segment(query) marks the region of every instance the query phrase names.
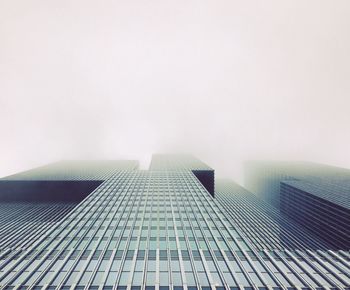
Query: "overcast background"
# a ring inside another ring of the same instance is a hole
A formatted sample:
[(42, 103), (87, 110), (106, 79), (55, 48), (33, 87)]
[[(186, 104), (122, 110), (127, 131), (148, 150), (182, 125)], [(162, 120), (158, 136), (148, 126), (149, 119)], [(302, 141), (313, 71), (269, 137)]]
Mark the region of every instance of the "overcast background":
[(1, 0), (0, 8), (0, 176), (61, 159), (103, 158), (116, 159), (121, 157), (139, 159), (145, 168), (153, 152), (187, 152), (195, 154), (217, 170), (218, 175), (242, 181), (242, 162), (247, 159), (292, 159), (317, 161), (350, 168), (350, 1), (295, 0), (291, 1), (179, 0), (118, 1), (62, 0), (58, 1), (36, 0)]

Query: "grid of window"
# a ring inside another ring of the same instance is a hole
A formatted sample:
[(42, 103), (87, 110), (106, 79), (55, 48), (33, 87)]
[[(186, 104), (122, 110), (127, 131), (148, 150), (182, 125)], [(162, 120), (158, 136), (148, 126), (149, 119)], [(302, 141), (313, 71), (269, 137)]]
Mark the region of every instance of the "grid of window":
[(282, 162), (252, 161), (247, 164), (246, 171), (246, 186), (253, 192), (280, 210), (280, 212), (301, 225), (328, 244), (327, 248), (349, 250), (350, 248), (350, 170), (331, 166), (306, 162)]
[(350, 282), (349, 262), (350, 264), (350, 252), (321, 250), (258, 249), (245, 234), (217, 200), (210, 195), (190, 169), (183, 168), (176, 170), (160, 170), (142, 171), (138, 170), (116, 171), (82, 202), (48, 230), (28, 248), (11, 255), (0, 253), (0, 289), (59, 289), (178, 290), (215, 289), (219, 290), (286, 289), (348, 289)]
[(0, 203), (0, 253), (16, 250), (21, 250), (28, 247), (46, 231), (51, 228), (77, 205), (73, 203), (42, 203), (20, 202), (14, 203)]
[(300, 223), (322, 238), (335, 245), (335, 247), (343, 249), (350, 249), (350, 209), (339, 206), (312, 194), (306, 190), (310, 187), (303, 188), (304, 190), (297, 188), (301, 185), (294, 186), (293, 182), (290, 184), (282, 182), (281, 185), (281, 212), (287, 216)]

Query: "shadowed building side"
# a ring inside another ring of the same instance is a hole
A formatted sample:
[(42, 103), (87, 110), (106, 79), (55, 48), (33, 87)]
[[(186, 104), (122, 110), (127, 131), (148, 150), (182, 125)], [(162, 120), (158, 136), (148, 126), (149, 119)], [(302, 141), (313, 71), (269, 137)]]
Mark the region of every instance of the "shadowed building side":
[(5, 202), (57, 202), (80, 202), (101, 184), (104, 181), (95, 181), (67, 180), (63, 181), (51, 180), (46, 181), (42, 180), (25, 180), (21, 181), (17, 180), (2, 180), (0, 183), (0, 201)]
[[(320, 238), (330, 243), (337, 245), (337, 249), (350, 250), (350, 210), (345, 203), (336, 203), (321, 197), (328, 188), (320, 183), (316, 186), (313, 184), (308, 184), (304, 182), (296, 182), (286, 181), (281, 183), (281, 213), (294, 220), (311, 231)], [(328, 193), (333, 195), (334, 199), (333, 191), (329, 191)], [(321, 194), (317, 194), (317, 191), (321, 191)], [(348, 196), (350, 200), (350, 193)]]

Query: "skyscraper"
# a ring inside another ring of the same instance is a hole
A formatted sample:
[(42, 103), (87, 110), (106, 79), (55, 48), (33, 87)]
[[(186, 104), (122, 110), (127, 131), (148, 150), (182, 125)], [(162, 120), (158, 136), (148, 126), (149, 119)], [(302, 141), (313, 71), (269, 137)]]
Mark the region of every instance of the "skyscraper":
[(331, 166), (306, 162), (259, 162), (249, 162), (246, 169), (246, 186), (259, 196), (274, 206), (284, 215), (305, 227), (325, 241), (336, 248), (348, 250), (350, 247), (350, 170)]
[[(1, 207), (6, 208), (6, 212), (1, 212), (0, 289), (89, 289), (148, 290), (245, 289), (349, 289), (350, 280), (349, 251), (331, 249), (315, 236), (232, 182), (219, 180), (214, 189), (214, 170), (199, 160), (188, 155), (155, 155), (151, 163), (150, 170), (138, 170), (136, 161), (61, 162), (0, 180), (0, 193)], [(30, 229), (22, 235), (22, 229)]]

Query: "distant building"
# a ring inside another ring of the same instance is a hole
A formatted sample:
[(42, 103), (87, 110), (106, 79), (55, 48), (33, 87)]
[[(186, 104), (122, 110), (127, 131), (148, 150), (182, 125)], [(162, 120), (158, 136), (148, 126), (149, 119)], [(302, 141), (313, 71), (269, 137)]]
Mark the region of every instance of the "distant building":
[(228, 214), (253, 245), (260, 250), (268, 249), (273, 250), (277, 249), (302, 250), (308, 249), (313, 250), (337, 249), (326, 243), (299, 224), (283, 215), (275, 208), (252, 193), (230, 180), (218, 179), (216, 185), (216, 192), (215, 196), (217, 201), (221, 204)]
[(303, 162), (252, 162), (247, 162), (245, 186), (260, 197), (279, 209), (281, 213), (299, 223), (330, 244), (339, 249), (350, 250), (350, 170), (319, 164)]

